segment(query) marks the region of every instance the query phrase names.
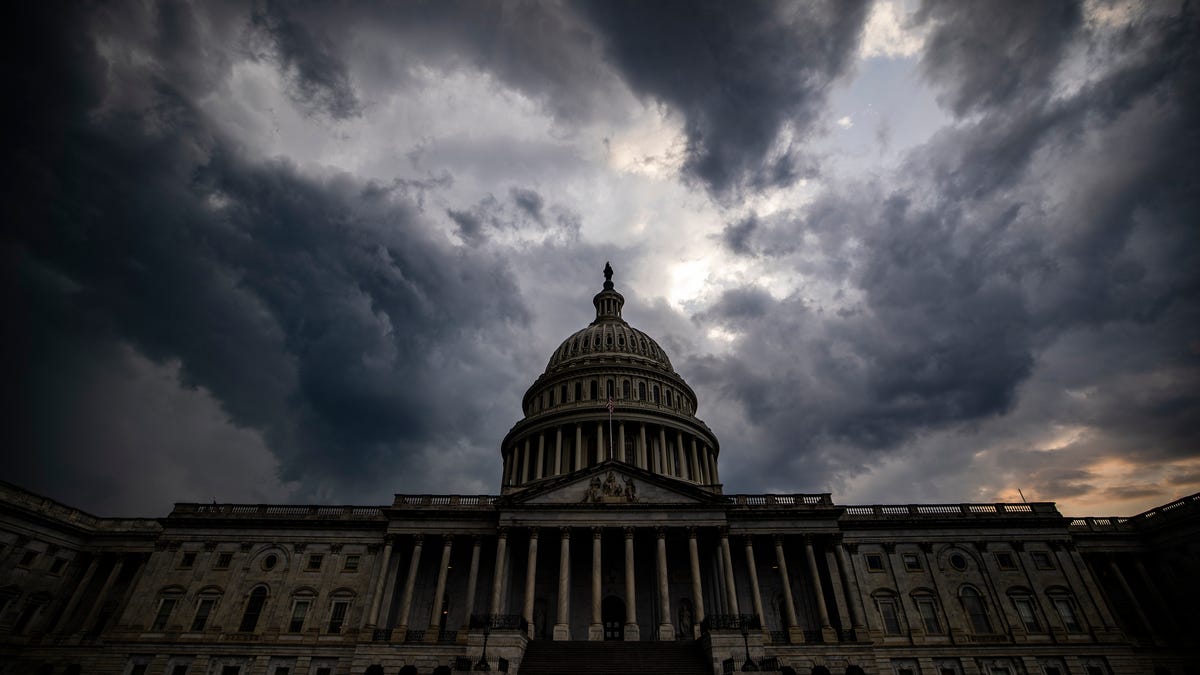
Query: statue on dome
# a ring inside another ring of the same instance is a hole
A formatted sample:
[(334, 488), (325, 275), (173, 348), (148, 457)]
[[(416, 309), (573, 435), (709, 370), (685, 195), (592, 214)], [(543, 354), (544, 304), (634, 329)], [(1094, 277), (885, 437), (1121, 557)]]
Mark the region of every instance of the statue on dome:
[(603, 272), (607, 283), (611, 283), (611, 281), (613, 274), (613, 270), (609, 262), (607, 260)]

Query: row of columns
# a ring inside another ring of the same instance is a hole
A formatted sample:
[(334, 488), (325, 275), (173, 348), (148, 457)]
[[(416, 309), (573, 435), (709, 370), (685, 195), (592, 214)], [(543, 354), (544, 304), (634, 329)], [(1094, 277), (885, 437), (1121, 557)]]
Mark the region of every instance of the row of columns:
[[(716, 461), (712, 449), (695, 436), (676, 429), (658, 425), (657, 444), (647, 442), (647, 424), (637, 423), (637, 434), (632, 438), (633, 446), (626, 453), (626, 421), (616, 422), (612, 433), (615, 437), (611, 448), (605, 443), (608, 421), (598, 421), (596, 427), (595, 444), (585, 457), (583, 423), (555, 427), (553, 431), (553, 447), (548, 447), (547, 430), (528, 436), (504, 452), (504, 477), (506, 485), (521, 485), (531, 481), (571, 472), (572, 463), (564, 448), (564, 428), (569, 435), (574, 428), (573, 458), (575, 470), (598, 463), (610, 457), (660, 474), (682, 478), (706, 485), (720, 483)], [(678, 462), (667, 453), (669, 433), (675, 436), (672, 440)]]
[[(100, 612), (123, 570), (126, 562), (126, 556), (120, 555), (116, 559), (104, 580), (95, 598), (92, 602), (82, 622), (77, 628), (77, 632), (83, 634), (97, 630)], [(66, 629), (69, 621), (79, 614), (82, 600), (100, 565), (101, 557), (97, 554), (92, 559), (70, 597), (66, 606), (50, 629), (51, 632), (60, 632)], [(131, 580), (124, 595), (117, 604), (118, 612), (126, 605), (135, 585), (135, 580)], [(135, 565), (139, 562), (134, 560)]]
[[(558, 600), (553, 636), (555, 640), (570, 640), (571, 528), (561, 527), (560, 531)], [(655, 561), (658, 602), (663, 611), (657, 630), (658, 640), (675, 639), (675, 629), (670, 620), (670, 599), (666, 544), (666, 528), (655, 529)], [(639, 640), (636, 603), (634, 537), (636, 528), (626, 527), (624, 531), (625, 615), (624, 636), (626, 640)], [(602, 528), (592, 529), (591, 568), (591, 609), (588, 640), (602, 640)], [(775, 535), (774, 552), (784, 597), (788, 632), (793, 643), (804, 639), (797, 617), (782, 535)], [(424, 538), (418, 533), (414, 539), (395, 630), (407, 631)], [(534, 609), (539, 537), (539, 528), (532, 527), (529, 534), (522, 615), (532, 630)], [(436, 641), (454, 536), (446, 535), (443, 539), (442, 553), (426, 639)], [(687, 545), (696, 626), (706, 617), (696, 527), (688, 529)], [(728, 531), (723, 527), (719, 533), (718, 555), (727, 605), (733, 614), (740, 614)], [(489, 613), (495, 615), (503, 613), (503, 596), (505, 587), (508, 528), (499, 528)], [(812, 536), (804, 536), (804, 546), (822, 632), (831, 635), (833, 631), (818, 569)], [(853, 624), (857, 628), (864, 625), (862, 609), (852, 571), (845, 549), (839, 543), (836, 560), (845, 588)], [(745, 535), (744, 549), (754, 616), (765, 626), (754, 546), (754, 535)], [(479, 569), (481, 537), (474, 536), (464, 614), (467, 621), (472, 613)], [(367, 628), (376, 628), (385, 579), (381, 573), (368, 612)], [(389, 538), (383, 552), (381, 569), (388, 569), (394, 542)]]

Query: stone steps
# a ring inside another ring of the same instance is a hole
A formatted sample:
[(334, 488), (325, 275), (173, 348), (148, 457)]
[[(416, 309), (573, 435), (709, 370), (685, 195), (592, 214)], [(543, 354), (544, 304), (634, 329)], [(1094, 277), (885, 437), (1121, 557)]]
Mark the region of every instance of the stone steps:
[(707, 675), (712, 672), (707, 657), (697, 642), (547, 641), (534, 641), (529, 644), (520, 667), (520, 675), (628, 675), (632, 673), (653, 673), (657, 675)]

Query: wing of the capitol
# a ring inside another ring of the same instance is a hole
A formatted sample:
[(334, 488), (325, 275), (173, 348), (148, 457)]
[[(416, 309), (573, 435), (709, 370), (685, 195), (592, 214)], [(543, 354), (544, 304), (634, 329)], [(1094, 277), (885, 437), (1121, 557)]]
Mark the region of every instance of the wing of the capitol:
[(100, 518), (9, 484), (0, 482), (0, 673), (160, 675), (420, 675), (486, 671), (525, 675), (718, 674), (750, 670), (821, 675), (1181, 675), (1200, 672), (1200, 494), (1130, 517), (1064, 517), (1052, 502), (870, 505), (840, 505), (828, 494), (727, 494), (721, 489), (719, 440), (697, 415), (698, 399), (657, 342), (622, 319), (623, 300), (606, 265), (604, 287), (594, 298), (595, 320), (563, 341), (522, 399), (523, 415), (499, 444), (504, 468), (498, 495), (397, 495), (389, 505), (178, 504), (164, 519)]

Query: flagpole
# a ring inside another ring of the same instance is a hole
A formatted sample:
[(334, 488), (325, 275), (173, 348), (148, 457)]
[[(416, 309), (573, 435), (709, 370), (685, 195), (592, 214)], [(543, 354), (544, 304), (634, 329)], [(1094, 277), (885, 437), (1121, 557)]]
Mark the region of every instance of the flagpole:
[(611, 395), (608, 400), (608, 405), (607, 405), (609, 416), (609, 452), (608, 459), (614, 459), (613, 448), (612, 419), (613, 410), (615, 406)]

